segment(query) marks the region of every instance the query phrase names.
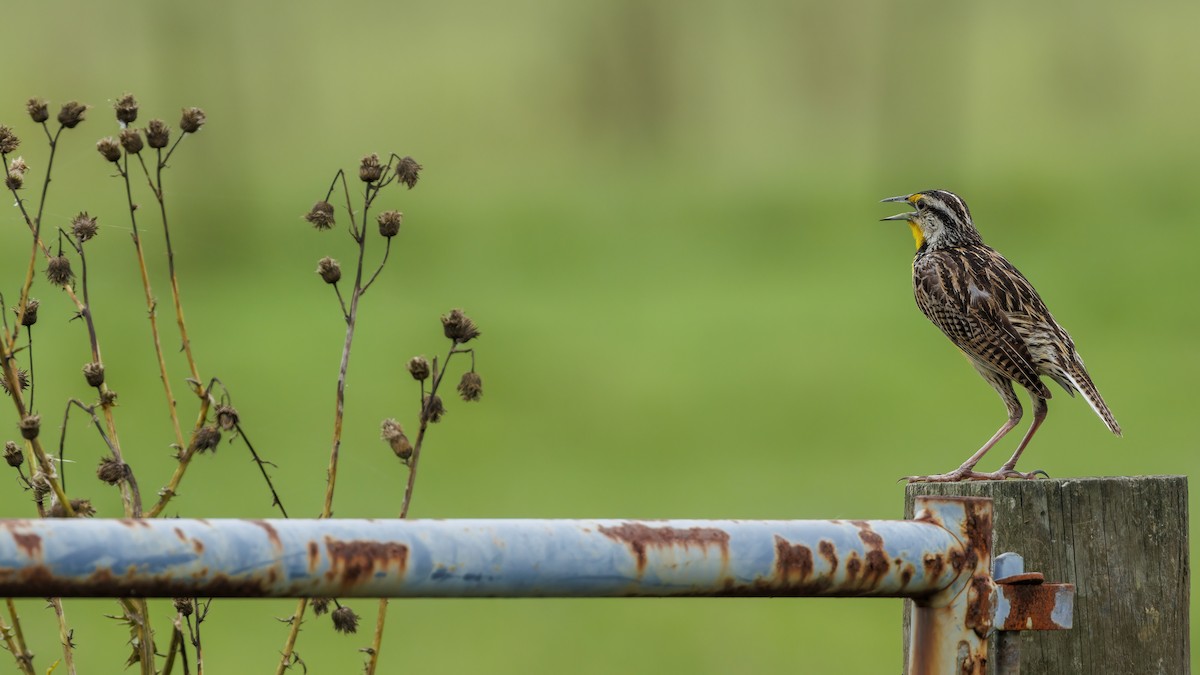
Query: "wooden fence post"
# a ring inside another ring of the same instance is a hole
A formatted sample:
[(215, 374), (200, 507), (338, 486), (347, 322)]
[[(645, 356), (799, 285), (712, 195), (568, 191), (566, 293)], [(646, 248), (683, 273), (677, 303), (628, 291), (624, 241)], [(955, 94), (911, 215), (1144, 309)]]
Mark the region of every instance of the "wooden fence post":
[[(1021, 632), (1021, 675), (1060, 675), (1066, 673), (1103, 673), (1107, 675), (1176, 675), (1190, 673), (1189, 616), (1190, 568), (1189, 564), (1187, 480), (1185, 476), (1148, 476), (938, 484), (911, 483), (906, 489), (905, 517), (912, 518), (913, 498), (920, 495), (990, 496), (994, 501), (994, 554), (1011, 551), (1024, 556), (1026, 571), (1044, 573), (1046, 581), (1076, 584), (1074, 627), (1071, 631)], [(905, 623), (910, 614), (905, 600)]]

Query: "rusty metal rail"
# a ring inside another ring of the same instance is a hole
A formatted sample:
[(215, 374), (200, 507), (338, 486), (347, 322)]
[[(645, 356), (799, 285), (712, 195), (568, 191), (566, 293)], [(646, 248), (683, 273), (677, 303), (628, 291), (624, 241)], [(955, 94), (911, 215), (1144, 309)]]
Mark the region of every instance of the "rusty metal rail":
[(909, 674), (985, 673), (986, 643), (998, 605), (1004, 608), (1004, 626), (1029, 624), (1028, 608), (1065, 615), (1060, 602), (1028, 597), (1032, 585), (1000, 602), (991, 573), (991, 500), (975, 498), (923, 497), (914, 520), (745, 521), (500, 520), (0, 520), (0, 597), (409, 597), (844, 596), (907, 597), (915, 601)]

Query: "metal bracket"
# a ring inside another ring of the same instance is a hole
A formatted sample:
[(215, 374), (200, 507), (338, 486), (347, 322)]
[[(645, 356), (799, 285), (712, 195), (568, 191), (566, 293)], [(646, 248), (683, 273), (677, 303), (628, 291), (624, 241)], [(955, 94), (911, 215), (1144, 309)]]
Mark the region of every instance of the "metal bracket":
[(1073, 605), (1075, 590), (1074, 584), (1060, 583), (1045, 583), (1042, 573), (1025, 571), (1023, 556), (1008, 551), (995, 557), (993, 575), (998, 592), (993, 622), (996, 632), (996, 675), (1020, 675), (1020, 637), (1017, 631), (1036, 630), (1067, 630), (1073, 627)]

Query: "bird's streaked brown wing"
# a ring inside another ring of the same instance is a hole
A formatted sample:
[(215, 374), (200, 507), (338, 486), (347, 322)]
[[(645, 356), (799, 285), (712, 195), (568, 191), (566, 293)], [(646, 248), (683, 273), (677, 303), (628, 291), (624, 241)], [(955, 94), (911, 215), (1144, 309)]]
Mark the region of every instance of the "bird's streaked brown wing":
[(966, 260), (952, 250), (931, 252), (919, 258), (914, 267), (914, 294), (919, 308), (959, 348), (978, 362), (1006, 376), (1043, 398), (1050, 398), (1051, 392), (1040, 379), (1037, 367), (1028, 347), (995, 296), (997, 290), (986, 276), (975, 274)]

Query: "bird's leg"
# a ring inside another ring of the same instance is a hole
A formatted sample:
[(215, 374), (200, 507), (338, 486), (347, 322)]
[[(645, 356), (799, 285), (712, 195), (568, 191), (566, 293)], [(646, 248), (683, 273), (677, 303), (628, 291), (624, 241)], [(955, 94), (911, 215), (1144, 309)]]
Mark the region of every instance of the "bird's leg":
[(1019, 423), (1022, 414), (1018, 408), (1015, 418), (1011, 416), (987, 442), (958, 468), (951, 472), (945, 474), (925, 476), (911, 476), (904, 478), (908, 482), (956, 482), (968, 479), (982, 479), (976, 477), (982, 475), (972, 470), (975, 466), (992, 447)]
[(1033, 399), (1034, 405), (1034, 417), (1030, 428), (1023, 437), (1011, 458), (1006, 462), (994, 473), (981, 473), (971, 472), (968, 477), (973, 480), (1001, 480), (1009, 478), (1034, 479), (1040, 474), (1045, 475), (1044, 471), (1039, 470), (1027, 473), (1016, 471), (1015, 466), (1018, 460), (1033, 436), (1044, 420), (1048, 411), (1048, 405), (1044, 398), (1034, 395)]
[[(976, 365), (976, 369), (997, 392), (1005, 403), (1008, 413), (1008, 419), (987, 442), (958, 468), (946, 474), (923, 476), (910, 476), (903, 479), (909, 482), (956, 482), (964, 480), (983, 480), (984, 475), (973, 471), (974, 467), (992, 447), (1018, 424), (1022, 417), (1022, 407), (1011, 385), (1011, 381), (1006, 377)], [(1041, 400), (1043, 418), (1045, 416), (1045, 401)], [(1022, 450), (1031, 432), (1021, 444)], [(1039, 422), (1035, 421), (1033, 429)], [(1015, 464), (1015, 457), (1011, 461)]]

